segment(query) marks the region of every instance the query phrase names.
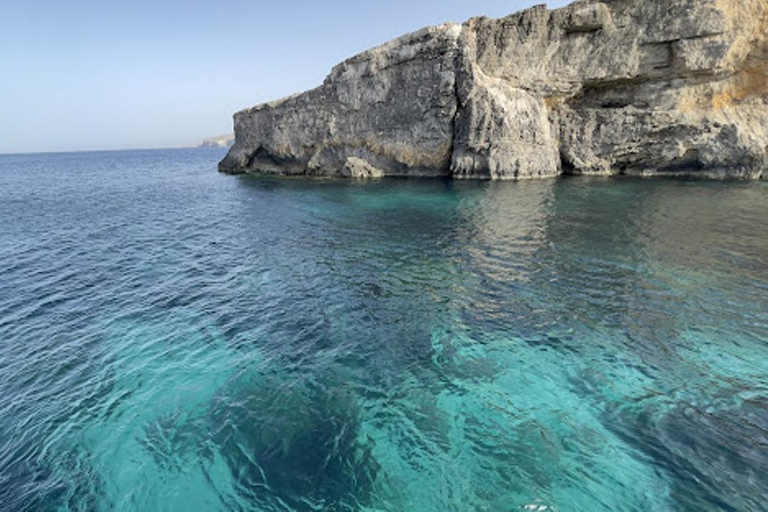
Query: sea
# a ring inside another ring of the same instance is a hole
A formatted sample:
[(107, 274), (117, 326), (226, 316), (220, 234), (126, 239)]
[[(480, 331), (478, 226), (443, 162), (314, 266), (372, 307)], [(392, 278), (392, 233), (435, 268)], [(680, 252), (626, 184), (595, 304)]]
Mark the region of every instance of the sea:
[(218, 174), (222, 149), (163, 150), (0, 156), (0, 511), (20, 511), (742, 511), (768, 511), (768, 183), (584, 177), (518, 182), (388, 179), (369, 181), (264, 178)]

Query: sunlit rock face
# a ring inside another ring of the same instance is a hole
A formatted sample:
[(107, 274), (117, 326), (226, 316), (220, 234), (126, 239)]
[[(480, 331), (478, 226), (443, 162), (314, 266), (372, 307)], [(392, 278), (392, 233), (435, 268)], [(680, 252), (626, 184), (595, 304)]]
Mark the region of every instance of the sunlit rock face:
[(300, 95), (240, 112), (235, 115), (236, 144), (219, 168), (231, 172), (254, 171), (263, 173), (350, 176), (405, 175), (446, 175), (450, 173), (454, 127), (457, 105), (455, 93), (458, 44), (461, 27), (454, 23), (416, 32), (354, 57), (335, 67), (321, 87)]
[(451, 176), (463, 178), (512, 179), (551, 177), (563, 174), (696, 176), (700, 177), (759, 179), (768, 165), (768, 0), (644, 0), (583, 1), (552, 11), (540, 6), (501, 19), (475, 18), (461, 25), (449, 24), (424, 29), (353, 57), (335, 68), (320, 88), (289, 98), (235, 114), (236, 143), (219, 167), (222, 172), (363, 177), (384, 176)]

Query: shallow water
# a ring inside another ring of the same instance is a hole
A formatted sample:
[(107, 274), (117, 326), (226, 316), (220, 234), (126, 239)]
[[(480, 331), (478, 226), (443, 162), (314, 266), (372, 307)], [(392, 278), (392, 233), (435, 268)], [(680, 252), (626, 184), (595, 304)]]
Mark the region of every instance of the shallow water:
[(367, 183), (259, 179), (218, 175), (214, 169), (221, 150), (162, 151), (18, 156), (0, 156), (0, 502), (2, 510), (373, 510), (414, 511), (517, 510), (562, 511), (766, 510), (768, 487), (768, 184), (576, 179), (514, 183), (385, 180)]

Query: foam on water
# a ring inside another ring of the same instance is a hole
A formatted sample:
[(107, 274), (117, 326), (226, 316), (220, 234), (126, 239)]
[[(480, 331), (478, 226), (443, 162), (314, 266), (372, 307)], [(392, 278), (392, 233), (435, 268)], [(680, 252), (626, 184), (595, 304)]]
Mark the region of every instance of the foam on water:
[(489, 183), (387, 180), (375, 182), (276, 180), (223, 176), (214, 172), (221, 150), (0, 156), (0, 502), (6, 510), (628, 510), (763, 510), (768, 488), (768, 184), (576, 179), (519, 183)]

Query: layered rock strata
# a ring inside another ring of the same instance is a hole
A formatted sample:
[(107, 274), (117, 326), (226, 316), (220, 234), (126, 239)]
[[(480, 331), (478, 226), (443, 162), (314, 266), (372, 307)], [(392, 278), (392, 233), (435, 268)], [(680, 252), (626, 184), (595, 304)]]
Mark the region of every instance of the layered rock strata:
[(302, 94), (245, 110), (235, 114), (236, 143), (219, 167), (222, 172), (355, 177), (398, 176), (452, 176), (458, 178), (518, 179), (557, 176), (561, 174), (671, 176), (756, 179), (768, 174), (768, 0), (584, 0), (552, 12), (542, 5), (502, 19), (474, 18), (462, 25), (448, 24), (424, 29), (363, 53), (335, 67), (322, 86)]

